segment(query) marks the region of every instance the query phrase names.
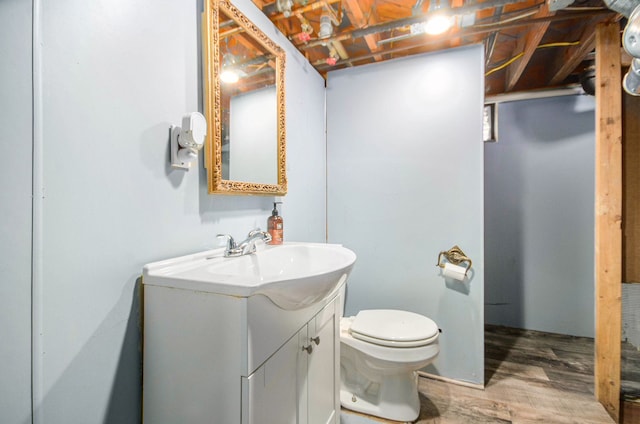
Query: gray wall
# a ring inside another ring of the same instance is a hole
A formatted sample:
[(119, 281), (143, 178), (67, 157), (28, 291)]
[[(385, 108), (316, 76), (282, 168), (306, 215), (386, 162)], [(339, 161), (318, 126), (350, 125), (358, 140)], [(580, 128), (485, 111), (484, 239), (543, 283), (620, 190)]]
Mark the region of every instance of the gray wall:
[(499, 104), (499, 143), (485, 144), (485, 183), (486, 319), (488, 323), (566, 334), (594, 337), (594, 162), (595, 137), (594, 99), (587, 96), (571, 96)]
[(634, 283), (630, 284), (626, 283), (622, 285), (622, 320), (623, 326), (622, 331), (622, 339), (632, 344), (637, 348), (640, 348), (640, 284)]
[[(354, 250), (358, 258), (347, 288), (346, 315), (352, 315), (363, 309), (394, 308), (412, 311), (431, 317), (443, 331), (440, 339), (441, 353), (429, 371), (451, 378), (479, 384), (484, 383), (483, 304), (483, 177), (481, 112), (483, 99), (482, 50), (479, 45), (328, 73), (327, 91), (328, 199), (329, 241), (342, 243)], [(445, 280), (435, 265), (440, 251), (448, 249), (457, 244), (472, 258), (474, 266), (470, 281), (459, 283)]]
[(32, 66), (31, 55), (32, 15), (31, 2), (18, 0), (0, 1), (0, 120), (0, 146), (3, 152), (3, 163), (0, 167), (0, 286), (0, 421), (9, 424), (30, 422), (31, 410), (31, 258), (32, 128), (31, 76)]
[[(201, 110), (200, 1), (94, 1), (68, 0), (53, 2), (35, 2), (36, 63), (35, 126), (36, 183), (45, 196), (35, 196), (34, 247), (34, 395), (36, 423), (139, 423), (141, 414), (140, 277), (144, 263), (214, 247), (216, 233), (230, 233), (239, 238), (256, 225), (265, 228), (273, 197), (215, 197), (206, 194), (206, 176), (202, 166), (188, 172), (171, 169), (168, 164), (169, 125), (179, 123), (184, 112)], [(12, 155), (2, 168), (2, 281), (1, 296), (2, 339), (13, 343), (1, 343), (0, 422), (22, 424), (28, 421), (29, 393), (29, 325), (31, 161), (30, 106), (30, 2), (2, 2), (0, 8), (2, 35), (0, 42), (3, 58), (1, 76), (9, 95), (0, 96), (5, 127), (2, 144)], [(237, 0), (237, 5), (287, 50), (287, 73), (289, 193), (284, 199), (285, 239), (325, 241), (325, 170), (324, 153), (324, 81), (249, 0)], [(15, 7), (20, 16), (6, 16), (5, 9)]]

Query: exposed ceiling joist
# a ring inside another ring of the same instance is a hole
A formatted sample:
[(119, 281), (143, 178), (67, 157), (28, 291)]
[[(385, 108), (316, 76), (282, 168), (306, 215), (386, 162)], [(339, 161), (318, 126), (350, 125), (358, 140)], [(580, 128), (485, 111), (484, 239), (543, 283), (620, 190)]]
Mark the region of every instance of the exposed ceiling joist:
[[(513, 53), (513, 57), (520, 55), (523, 56), (507, 69), (507, 74), (505, 82), (505, 91), (511, 92), (522, 75), (530, 60), (540, 43), (551, 22), (547, 21), (532, 26), (530, 30), (519, 39), (516, 49)], [(543, 18), (554, 15), (549, 10), (547, 3), (543, 3), (538, 12), (534, 15), (534, 19), (539, 18)]]
[[(377, 21), (375, 14), (373, 12), (373, 3), (369, 0), (344, 0), (343, 3), (346, 9), (345, 11), (349, 19), (354, 26), (360, 27), (364, 27), (368, 25), (375, 25)], [(371, 53), (378, 51), (378, 47), (377, 43), (379, 39), (379, 35), (375, 34), (370, 34), (363, 37)], [(382, 60), (381, 55), (375, 55), (374, 57), (376, 61)], [(367, 9), (368, 15), (364, 14)]]
[(568, 77), (570, 73), (574, 70), (595, 47), (595, 31), (591, 31), (587, 27), (577, 45), (568, 47), (565, 51), (557, 55), (552, 69), (555, 70), (552, 75), (549, 84), (553, 86), (559, 84)]
[[(273, 15), (269, 16), (269, 19), (274, 22), (279, 20), (288, 19), (292, 15), (300, 13), (305, 13), (316, 10), (321, 9), (327, 4), (332, 4), (341, 2), (343, 0), (323, 0), (310, 3), (304, 6), (297, 7), (292, 9), (290, 16), (286, 16), (285, 13), (280, 13)], [(266, 6), (263, 5), (260, 10), (264, 10)]]
[[(450, 47), (455, 48), (455, 47), (459, 47), (461, 45), (462, 41), (461, 37), (456, 37), (454, 36), (450, 41)], [(452, 9), (456, 9), (462, 7), (464, 4), (464, 0), (451, 0), (451, 7)]]
[[(292, 0), (292, 12), (282, 13), (274, 0), (254, 0), (262, 3), (264, 12), (285, 34), (321, 74), (337, 69), (466, 45), (484, 43), (486, 60), (485, 87), (486, 95), (495, 95), (518, 90), (538, 90), (575, 86), (583, 69), (587, 66), (594, 41), (595, 25), (599, 22), (608, 22), (619, 19), (620, 15), (608, 9), (602, 0), (582, 0), (554, 12), (549, 11), (548, 0), (440, 0), (446, 12), (456, 17), (456, 25), (444, 34), (436, 36), (422, 33), (420, 25), (437, 13), (425, 0), (307, 0)], [(326, 27), (319, 38), (321, 18), (328, 8), (332, 9), (333, 33), (328, 37)], [(335, 18), (342, 13), (346, 14), (338, 26)], [(539, 53), (535, 52), (544, 47), (553, 47)], [(561, 2), (567, 6), (568, 0)]]

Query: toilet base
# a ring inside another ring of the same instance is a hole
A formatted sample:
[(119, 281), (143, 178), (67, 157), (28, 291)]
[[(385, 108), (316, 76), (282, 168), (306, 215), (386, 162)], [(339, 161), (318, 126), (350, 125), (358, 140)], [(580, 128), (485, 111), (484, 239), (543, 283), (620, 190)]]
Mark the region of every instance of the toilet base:
[(340, 397), (341, 405), (347, 409), (378, 417), (401, 422), (413, 422), (418, 418), (420, 410), (420, 404), (418, 392), (418, 376), (416, 372), (388, 375), (383, 375), (380, 382), (369, 382), (366, 386), (354, 384), (342, 383), (340, 391)]

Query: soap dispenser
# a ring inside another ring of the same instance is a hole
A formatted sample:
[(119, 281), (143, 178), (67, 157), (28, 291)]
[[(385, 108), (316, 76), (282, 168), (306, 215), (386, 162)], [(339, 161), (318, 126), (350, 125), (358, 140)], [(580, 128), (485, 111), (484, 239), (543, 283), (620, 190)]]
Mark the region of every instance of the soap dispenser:
[(268, 244), (273, 245), (281, 245), (283, 242), (283, 217), (278, 215), (277, 204), (283, 202), (274, 202), (274, 206), (272, 211), (272, 215), (268, 218), (267, 222), (267, 226), (268, 232), (272, 238)]

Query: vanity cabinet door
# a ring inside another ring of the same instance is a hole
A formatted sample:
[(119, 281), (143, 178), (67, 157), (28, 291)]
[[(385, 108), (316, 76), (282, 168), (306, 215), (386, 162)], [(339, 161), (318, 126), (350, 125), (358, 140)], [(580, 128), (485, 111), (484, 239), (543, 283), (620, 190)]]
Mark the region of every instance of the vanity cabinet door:
[(338, 364), (339, 356), (337, 341), (339, 319), (335, 312), (336, 302), (331, 302), (302, 328), (286, 343), (249, 377), (242, 377), (242, 424), (339, 424), (339, 400), (338, 396), (339, 372)]
[(336, 346), (337, 327), (334, 303), (331, 303), (308, 324), (309, 340), (313, 348), (312, 354), (308, 355), (307, 386), (308, 398), (308, 424), (326, 424), (339, 422), (339, 409), (336, 408), (338, 396), (337, 378), (339, 370), (337, 366), (339, 359)]
[(298, 424), (298, 376), (296, 365), (300, 351), (298, 341), (298, 336), (294, 336), (249, 377), (242, 377), (242, 424)]

